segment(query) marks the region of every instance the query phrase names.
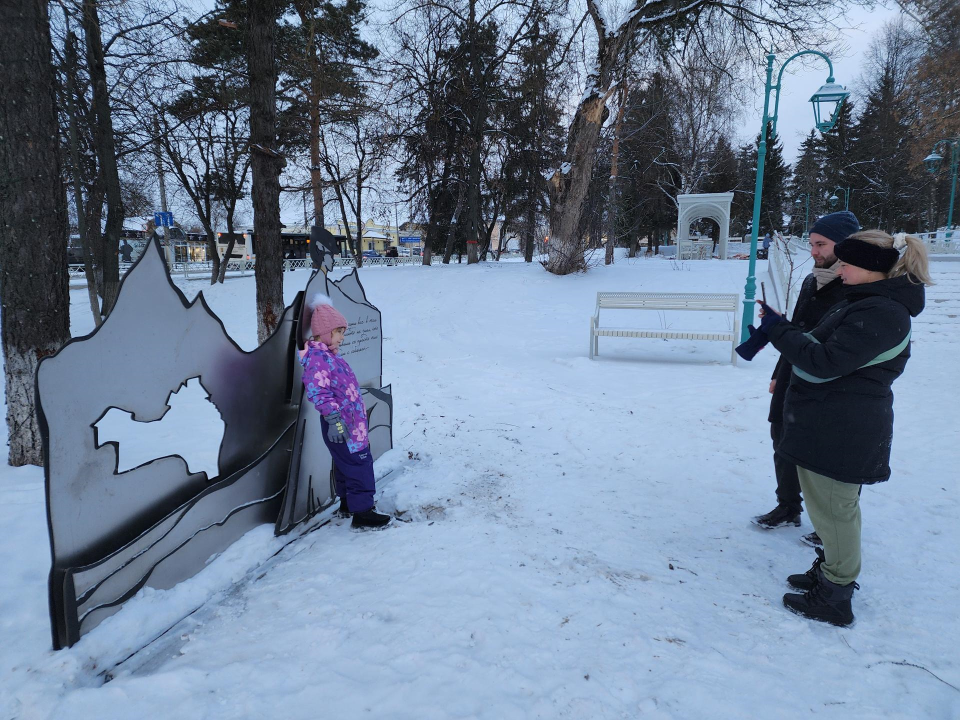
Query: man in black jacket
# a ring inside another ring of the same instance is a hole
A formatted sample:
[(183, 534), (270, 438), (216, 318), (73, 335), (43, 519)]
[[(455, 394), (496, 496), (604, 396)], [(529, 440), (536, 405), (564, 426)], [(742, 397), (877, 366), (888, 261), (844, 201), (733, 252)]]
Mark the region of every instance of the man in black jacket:
[[(841, 279), (837, 275), (837, 259), (834, 253), (834, 245), (859, 230), (859, 223), (854, 214), (847, 210), (826, 215), (815, 222), (810, 231), (811, 255), (814, 261), (814, 271), (804, 279), (791, 321), (797, 327), (807, 332), (813, 329), (830, 309), (844, 298), (845, 294)], [(774, 371), (769, 389), (772, 396), (769, 416), (774, 452), (774, 463), (777, 482), (777, 506), (769, 512), (754, 519), (754, 523), (766, 529), (790, 526), (800, 527), (802, 500), (796, 466), (780, 454), (779, 449), (783, 433), (783, 415), (784, 399), (790, 380), (792, 365), (781, 356)], [(813, 544), (819, 544), (819, 539), (814, 532), (804, 538)]]

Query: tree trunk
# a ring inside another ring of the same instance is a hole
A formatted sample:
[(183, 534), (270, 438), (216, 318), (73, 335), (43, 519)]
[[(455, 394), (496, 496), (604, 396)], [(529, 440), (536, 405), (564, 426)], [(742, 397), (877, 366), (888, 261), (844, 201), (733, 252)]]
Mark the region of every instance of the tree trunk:
[(276, 149), (276, 76), (275, 43), (277, 8), (275, 0), (250, 0), (248, 16), (247, 56), (250, 82), (250, 126), (252, 161), (252, 179), (251, 194), (254, 213), (255, 265), (258, 340), (261, 344), (275, 331), (284, 310), (280, 208), (280, 173), (283, 161)]
[[(218, 251), (214, 253), (215, 257), (216, 282), (222, 284), (225, 280), (225, 274), (228, 267), (229, 260), (233, 252), (236, 241), (236, 235), (234, 225), (234, 218), (236, 201), (228, 202), (226, 222), (227, 226), (228, 240), (224, 256), (221, 260)], [(212, 227), (208, 232), (209, 237), (214, 237), (214, 233)]]
[(630, 244), (629, 249), (628, 258), (636, 258), (640, 239), (638, 230), (635, 230), (632, 235)]
[(616, 244), (617, 230), (617, 195), (618, 161), (620, 141), (627, 98), (627, 92), (628, 88), (626, 80), (622, 79), (618, 87), (619, 105), (614, 130), (614, 135), (611, 156), (611, 172), (609, 180), (608, 205), (608, 224), (605, 254), (605, 265), (614, 263), (614, 249)]
[[(229, 251), (224, 258), (220, 257), (216, 239), (216, 234), (210, 230), (206, 231), (207, 254), (211, 262), (211, 285), (223, 282), (229, 256)], [(232, 252), (232, 243), (229, 249)]]
[(88, 301), (95, 323), (95, 327), (100, 327), (103, 319), (97, 292), (97, 287), (83, 201), (83, 183), (77, 126), (77, 115), (74, 99), (76, 87), (76, 69), (78, 64), (76, 48), (77, 40), (75, 35), (69, 31), (69, 16), (65, 13), (68, 30), (65, 52), (65, 71), (66, 83), (65, 94), (69, 125), (69, 143), (72, 169), (73, 191), (81, 249), (84, 261), (84, 272), (87, 282)]
[(456, 207), (452, 218), (449, 224), (447, 235), (443, 260), (443, 264), (449, 264), (452, 257), (454, 247), (455, 235), (458, 225), (464, 202), (464, 192), (462, 185), (458, 185), (458, 193)]
[(482, 109), (483, 103), (478, 100), (473, 120), (474, 127), (471, 147), (467, 194), (466, 243), (467, 247), (467, 263), (472, 264), (478, 262), (478, 243), (480, 239), (480, 225), (481, 199), (480, 195), (482, 155), (482, 139), (483, 131), (482, 126), (485, 121), (485, 114)]
[(532, 263), (533, 256), (536, 240), (536, 203), (534, 197), (534, 179), (532, 167), (528, 163), (527, 168), (527, 191), (529, 195), (526, 210), (526, 222), (525, 235), (524, 258), (526, 263)]
[(582, 101), (577, 110), (571, 127), (564, 165), (554, 172), (548, 183), (551, 197), (549, 258), (545, 266), (552, 273), (562, 275), (585, 270), (584, 241), (579, 232), (582, 210), (589, 188), (600, 130), (605, 117), (605, 97), (594, 94)]
[(101, 300), (101, 317), (105, 312), (102, 300), (104, 296), (104, 275), (101, 261), (103, 254), (104, 239), (101, 230), (102, 213), (105, 193), (103, 175), (99, 167), (89, 189), (85, 211), (85, 220), (87, 232), (87, 247), (85, 259), (92, 269), (88, 277), (92, 274), (95, 289)]
[(69, 227), (60, 168), (58, 127), (54, 97), (54, 77), (48, 13), (46, 0), (19, 0), (0, 4), (0, 25), (5, 31), (0, 48), (0, 128), (0, 234), (0, 318), (3, 349), (10, 465), (43, 464), (42, 442), (35, 407), (35, 379), (38, 360), (56, 352), (69, 338), (69, 300), (66, 250)]
[[(309, 102), (310, 137), (310, 156), (311, 166), (310, 171), (312, 196), (314, 208), (314, 218), (313, 225), (323, 227), (325, 222), (322, 185), (323, 181), (321, 167), (319, 129), (320, 131), (319, 84), (319, 79), (315, 73), (311, 80), (311, 95)], [(318, 73), (319, 69), (313, 72)]]
[(102, 312), (104, 316), (108, 315), (114, 305), (119, 289), (119, 246), (124, 217), (121, 189), (117, 165), (115, 143), (100, 26), (96, 0), (84, 0), (82, 17), (87, 51), (87, 63), (90, 77), (94, 115), (94, 136), (97, 154), (106, 193), (107, 219), (98, 260), (103, 277)]

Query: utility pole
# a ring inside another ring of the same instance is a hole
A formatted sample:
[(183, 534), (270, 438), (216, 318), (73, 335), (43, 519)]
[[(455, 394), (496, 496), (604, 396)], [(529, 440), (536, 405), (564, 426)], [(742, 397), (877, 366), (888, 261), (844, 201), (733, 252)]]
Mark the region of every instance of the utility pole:
[[(160, 126), (159, 117), (155, 115), (154, 122), (155, 142), (154, 146), (155, 152), (156, 169), (158, 177), (161, 207), (161, 210), (165, 215), (168, 211), (167, 198), (165, 184), (165, 176), (162, 159), (162, 151), (160, 137)], [(157, 230), (161, 236), (166, 240), (166, 257), (168, 268), (172, 269), (173, 261), (173, 256), (171, 242), (165, 227), (162, 224)]]

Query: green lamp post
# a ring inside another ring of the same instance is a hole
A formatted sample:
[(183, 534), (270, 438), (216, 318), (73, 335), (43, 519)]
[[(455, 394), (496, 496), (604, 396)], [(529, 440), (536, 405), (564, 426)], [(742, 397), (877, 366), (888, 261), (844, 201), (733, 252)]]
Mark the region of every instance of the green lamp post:
[(809, 193), (802, 193), (795, 199), (795, 205), (799, 207), (803, 198), (805, 201), (805, 218), (803, 235), (804, 239), (808, 238), (810, 199)]
[(849, 210), (849, 197), (851, 191), (849, 187), (846, 188), (842, 187), (838, 187), (834, 189), (832, 196), (828, 200), (832, 207), (836, 207), (840, 199), (837, 193), (842, 191), (844, 194), (844, 210)]
[(923, 161), (926, 168), (931, 174), (937, 174), (944, 158), (938, 151), (938, 147), (948, 148), (951, 156), (951, 170), (952, 174), (950, 200), (949, 204), (946, 236), (948, 241), (952, 236), (953, 225), (952, 221), (958, 174), (958, 166), (960, 166), (960, 138), (939, 140), (934, 146), (931, 153)]
[[(819, 88), (810, 99), (813, 106), (816, 126), (821, 133), (829, 132), (835, 125), (841, 102), (850, 94), (845, 88), (834, 81), (832, 62), (826, 54), (815, 50), (803, 50), (792, 55), (783, 64), (778, 73), (776, 85), (772, 85), (773, 67), (776, 56), (771, 52), (766, 56), (767, 62), (763, 118), (758, 149), (757, 167), (751, 236), (749, 266), (743, 301), (743, 313), (741, 329), (741, 339), (746, 340), (749, 336), (748, 326), (753, 322), (756, 290), (756, 261), (762, 188), (766, 150), (767, 124), (772, 122), (772, 132), (776, 133), (776, 128), (781, 87), (783, 73), (788, 64), (796, 58), (806, 55), (815, 55), (824, 59), (828, 65), (829, 73), (826, 83)], [(777, 91), (772, 116), (769, 111), (771, 92)]]

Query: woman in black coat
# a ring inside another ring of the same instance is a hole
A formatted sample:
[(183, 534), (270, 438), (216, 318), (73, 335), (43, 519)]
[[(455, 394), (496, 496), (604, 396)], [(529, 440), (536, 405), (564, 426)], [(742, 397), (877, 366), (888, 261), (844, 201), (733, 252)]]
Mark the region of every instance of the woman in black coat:
[(809, 572), (788, 577), (789, 584), (805, 593), (787, 593), (783, 599), (785, 606), (800, 615), (838, 625), (849, 625), (853, 620), (851, 599), (860, 570), (860, 519), (859, 497), (861, 486), (887, 480), (890, 475), (889, 461), (893, 432), (893, 395), (890, 386), (903, 371), (910, 354), (911, 319), (924, 310), (925, 286), (931, 284), (925, 247), (919, 239), (901, 234), (894, 238), (876, 229), (855, 234), (834, 246), (847, 296), (807, 334), (761, 303), (761, 331), (794, 368), (784, 405), (781, 454), (796, 465), (810, 518), (824, 545)]

